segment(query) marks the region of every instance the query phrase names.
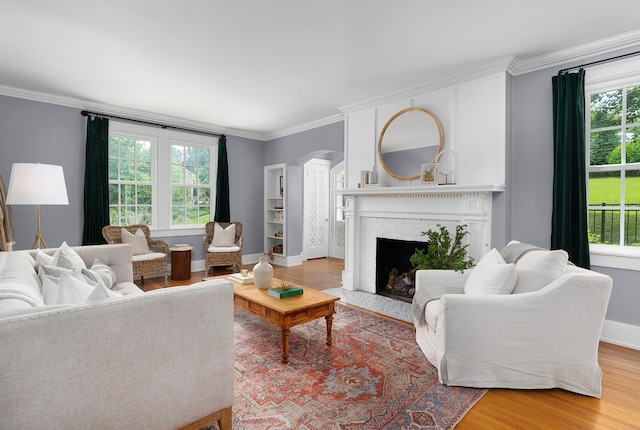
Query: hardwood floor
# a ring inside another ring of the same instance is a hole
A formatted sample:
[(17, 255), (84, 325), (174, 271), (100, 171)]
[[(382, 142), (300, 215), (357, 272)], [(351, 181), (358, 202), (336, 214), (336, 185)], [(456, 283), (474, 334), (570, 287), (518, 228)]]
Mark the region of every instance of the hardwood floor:
[[(580, 395), (557, 389), (549, 390), (522, 390), (492, 389), (474, 406), (457, 426), (456, 430), (495, 429), (543, 429), (618, 430), (640, 429), (640, 351), (630, 349), (602, 342), (599, 348), (599, 360), (602, 370), (602, 399), (597, 399)], [(274, 266), (274, 277), (283, 278), (319, 290), (333, 288), (340, 285), (343, 260), (335, 259), (307, 260), (303, 265), (291, 267)], [(171, 281), (171, 285), (189, 285), (204, 279), (204, 272), (193, 272), (190, 281)], [(142, 289), (149, 290), (163, 287), (163, 278), (146, 279)], [(223, 276), (232, 272), (222, 269), (217, 269), (208, 276)], [(250, 270), (254, 265), (248, 265), (243, 267)]]

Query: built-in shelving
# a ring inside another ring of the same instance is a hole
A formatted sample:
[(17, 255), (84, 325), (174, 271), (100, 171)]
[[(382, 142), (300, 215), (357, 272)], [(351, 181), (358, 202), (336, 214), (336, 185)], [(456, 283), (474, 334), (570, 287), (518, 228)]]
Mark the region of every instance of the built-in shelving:
[(277, 264), (286, 265), (286, 221), (285, 198), (285, 178), (286, 168), (285, 164), (277, 164), (264, 167), (264, 244), (265, 252), (270, 252), (273, 256), (273, 262)]

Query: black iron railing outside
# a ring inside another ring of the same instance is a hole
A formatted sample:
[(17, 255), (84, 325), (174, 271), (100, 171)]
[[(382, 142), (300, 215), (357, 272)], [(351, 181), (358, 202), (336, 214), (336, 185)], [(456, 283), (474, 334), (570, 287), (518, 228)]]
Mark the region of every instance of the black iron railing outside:
[[(604, 203), (597, 209), (591, 206), (588, 212), (588, 220), (590, 239), (590, 243), (599, 243), (620, 245), (620, 207)], [(631, 246), (640, 246), (640, 203), (633, 203), (631, 204), (626, 204), (623, 217), (625, 229), (624, 234), (624, 245)]]

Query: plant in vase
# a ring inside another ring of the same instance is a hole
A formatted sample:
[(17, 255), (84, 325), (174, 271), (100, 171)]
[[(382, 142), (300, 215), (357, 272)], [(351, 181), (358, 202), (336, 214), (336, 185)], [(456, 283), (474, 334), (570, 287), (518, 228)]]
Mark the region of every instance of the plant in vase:
[(426, 252), (421, 249), (416, 249), (414, 253), (410, 258), (410, 262), (414, 270), (437, 269), (462, 271), (473, 266), (473, 259), (468, 256), (468, 250), (469, 244), (462, 245), (463, 238), (468, 234), (467, 225), (457, 225), (454, 238), (452, 238), (447, 228), (438, 224), (438, 229), (422, 232), (422, 236), (427, 236), (429, 240)]

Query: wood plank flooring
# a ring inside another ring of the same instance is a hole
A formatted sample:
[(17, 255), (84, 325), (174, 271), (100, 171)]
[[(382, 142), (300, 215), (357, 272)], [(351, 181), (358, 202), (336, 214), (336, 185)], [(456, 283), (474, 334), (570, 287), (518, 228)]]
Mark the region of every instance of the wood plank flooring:
[[(455, 430), (496, 429), (540, 429), (621, 430), (640, 429), (640, 351), (630, 349), (602, 342), (599, 349), (599, 361), (603, 372), (602, 383), (602, 399), (596, 399), (557, 389), (549, 390), (522, 390), (492, 389), (474, 406), (457, 426)], [(284, 278), (311, 288), (323, 290), (340, 286), (344, 260), (326, 258), (306, 261), (303, 265), (291, 267), (274, 266), (274, 277)], [(193, 272), (190, 281), (171, 281), (171, 285), (189, 285), (204, 279), (204, 272)], [(149, 290), (163, 287), (163, 278), (145, 279), (143, 290)], [(232, 272), (222, 269), (217, 269), (208, 276), (222, 276)], [(243, 267), (250, 270), (254, 265), (248, 265)]]

